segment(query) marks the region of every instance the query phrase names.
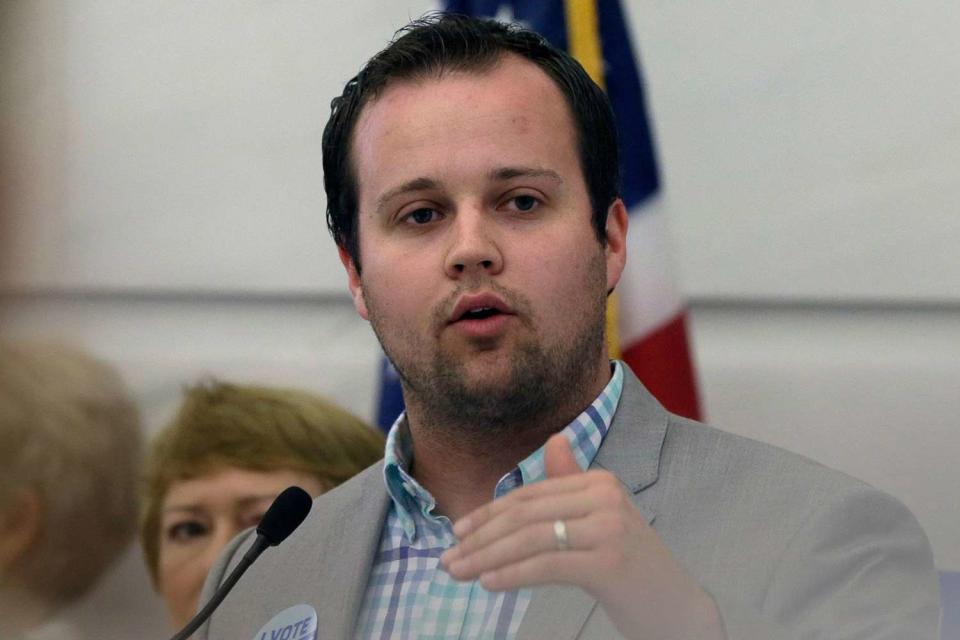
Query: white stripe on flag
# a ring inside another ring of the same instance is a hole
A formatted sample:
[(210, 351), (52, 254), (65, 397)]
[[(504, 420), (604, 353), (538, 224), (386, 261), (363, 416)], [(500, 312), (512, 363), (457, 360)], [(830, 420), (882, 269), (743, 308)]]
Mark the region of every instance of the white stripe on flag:
[(667, 216), (659, 196), (655, 196), (645, 201), (638, 209), (630, 211), (627, 241), (627, 256), (625, 270), (617, 289), (620, 299), (619, 305), (620, 323), (620, 343), (624, 349), (670, 320), (683, 309), (684, 303), (674, 279), (675, 270)]

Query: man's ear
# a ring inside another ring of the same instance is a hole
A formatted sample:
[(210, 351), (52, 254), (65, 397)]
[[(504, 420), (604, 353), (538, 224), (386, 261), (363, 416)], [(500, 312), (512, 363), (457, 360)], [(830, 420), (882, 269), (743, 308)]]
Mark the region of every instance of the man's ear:
[(0, 514), (0, 574), (5, 574), (8, 568), (14, 565), (27, 554), (40, 538), (42, 522), (42, 507), (40, 497), (35, 488), (25, 488), (12, 492)]
[(608, 208), (605, 232), (606, 238), (606, 245), (605, 249), (607, 272), (607, 292), (612, 291), (618, 283), (624, 269), (626, 258), (626, 236), (628, 228), (628, 214), (622, 199), (618, 198)]
[(338, 244), (338, 252), (339, 258), (345, 269), (348, 277), (348, 285), (353, 301), (355, 308), (360, 316), (365, 320), (369, 320), (369, 316), (365, 301), (363, 297), (363, 286), (360, 276), (353, 259), (348, 252), (343, 246)]

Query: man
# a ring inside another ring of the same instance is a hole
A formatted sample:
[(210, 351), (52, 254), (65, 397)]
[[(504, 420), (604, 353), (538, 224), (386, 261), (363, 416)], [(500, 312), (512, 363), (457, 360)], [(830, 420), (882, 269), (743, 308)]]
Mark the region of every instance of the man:
[[(314, 621), (320, 638), (457, 637), (480, 638), (934, 638), (938, 614), (936, 578), (927, 541), (912, 516), (896, 501), (847, 477), (790, 454), (668, 415), (623, 364), (609, 362), (604, 343), (605, 298), (616, 286), (625, 261), (626, 210), (618, 197), (615, 127), (605, 97), (573, 60), (521, 29), (445, 16), (418, 23), (366, 65), (337, 101), (324, 135), (324, 165), (330, 223), (358, 313), (369, 321), (401, 378), (407, 410), (388, 435), (385, 461), (315, 502), (312, 516), (283, 548), (265, 558), (200, 634), (201, 638), (267, 637), (291, 627), (285, 610)], [(208, 579), (208, 597), (249, 539), (234, 542)]]

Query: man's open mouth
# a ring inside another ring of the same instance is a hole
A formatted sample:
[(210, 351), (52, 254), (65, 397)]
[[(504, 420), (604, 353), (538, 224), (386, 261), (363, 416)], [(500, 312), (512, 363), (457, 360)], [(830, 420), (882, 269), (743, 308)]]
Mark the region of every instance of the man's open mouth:
[(479, 308), (471, 309), (465, 312), (458, 320), (480, 320), (488, 318), (492, 316), (501, 314), (501, 311), (492, 307), (481, 307)]

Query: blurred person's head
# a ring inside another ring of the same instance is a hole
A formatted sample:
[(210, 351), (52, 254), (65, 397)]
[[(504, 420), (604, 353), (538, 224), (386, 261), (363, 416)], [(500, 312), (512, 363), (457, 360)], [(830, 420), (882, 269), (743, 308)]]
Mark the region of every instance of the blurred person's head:
[(147, 566), (175, 626), (183, 626), (195, 613), (206, 575), (224, 546), (237, 534), (257, 524), (274, 498), (286, 487), (297, 484), (315, 496), (336, 487), (383, 456), (384, 436), (351, 414), (321, 397), (297, 390), (212, 382), (188, 388), (176, 418), (155, 438), (147, 457), (140, 535)]
[(136, 528), (136, 482), (140, 459), (141, 440), (138, 412), (119, 376), (110, 366), (76, 349), (51, 343), (16, 343), (0, 340), (0, 629), (12, 634), (38, 625), (58, 609), (86, 593), (127, 546)]

